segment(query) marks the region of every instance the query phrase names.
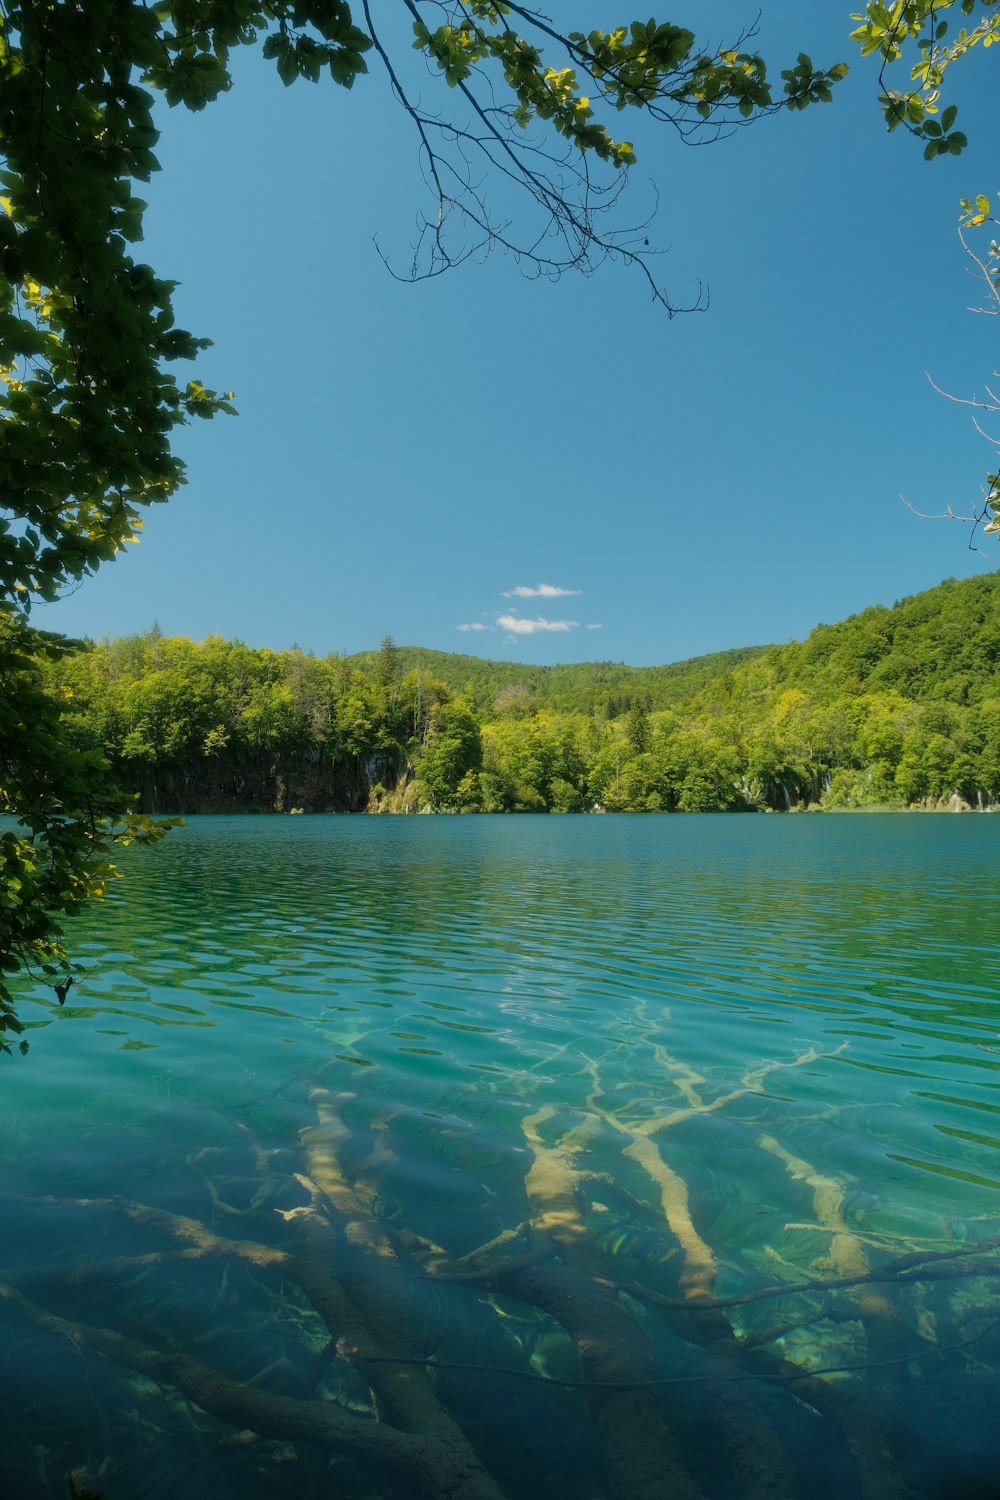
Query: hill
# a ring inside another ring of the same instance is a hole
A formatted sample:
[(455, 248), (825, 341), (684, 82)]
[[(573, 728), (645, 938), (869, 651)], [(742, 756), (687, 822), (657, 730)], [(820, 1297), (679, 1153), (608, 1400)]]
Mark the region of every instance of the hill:
[[(591, 713), (601, 708), (609, 718), (625, 712), (637, 697), (650, 709), (663, 709), (692, 697), (714, 679), (772, 648), (761, 646), (727, 650), (661, 666), (635, 667), (609, 661), (545, 666), (493, 660), (414, 647), (397, 647), (402, 673), (420, 670), (446, 685), (452, 693), (465, 699), (478, 713), (489, 713), (501, 694), (512, 694), (531, 707), (567, 713)], [(346, 658), (349, 665), (369, 675), (376, 669), (378, 652), (365, 652)]]
[(46, 669), (66, 703), (65, 717), (78, 744), (103, 751), (148, 811), (262, 810), (675, 811), (744, 809), (990, 806), (1000, 797), (1000, 576), (991, 574), (938, 587), (814, 630), (804, 642), (718, 653), (660, 667), (632, 668), (617, 662), (534, 667), (392, 644), (350, 658), (257, 650), (213, 636), (199, 644), (153, 632), (98, 645)]
[(855, 683), (861, 691), (896, 690), (916, 698), (965, 703), (1000, 695), (1000, 575), (988, 574), (959, 581), (950, 578), (935, 588), (899, 601), (892, 609), (875, 606), (834, 625), (818, 626), (804, 642), (766, 653), (786, 675), (813, 689)]

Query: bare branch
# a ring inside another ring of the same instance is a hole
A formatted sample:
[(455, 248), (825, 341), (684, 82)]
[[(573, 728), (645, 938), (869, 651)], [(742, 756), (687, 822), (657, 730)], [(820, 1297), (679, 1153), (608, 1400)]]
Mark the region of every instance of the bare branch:
[(972, 514), (956, 514), (949, 505), (944, 513), (927, 513), (919, 510), (908, 500), (900, 494), (900, 501), (915, 515), (922, 519), (934, 520), (949, 519), (968, 524), (976, 521), (977, 517)]

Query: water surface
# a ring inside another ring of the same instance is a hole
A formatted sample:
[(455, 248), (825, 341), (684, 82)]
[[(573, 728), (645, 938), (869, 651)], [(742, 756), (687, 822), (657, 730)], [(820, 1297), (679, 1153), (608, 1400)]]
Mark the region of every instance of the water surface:
[(5, 1225), (0, 1263), (0, 1464), (5, 1498), (65, 1496), (67, 1472), (106, 1497), (293, 1497), (630, 1500), (990, 1494), (1000, 1455), (994, 1411), (1000, 1349), (998, 1194), (1000, 1190), (1000, 968), (988, 924), (999, 894), (1000, 821), (982, 817), (203, 818), (129, 858), (114, 897), (76, 929), (86, 975), (62, 1011), (42, 986), (25, 986), (30, 1056), (5, 1060), (0, 1087), (0, 1180)]

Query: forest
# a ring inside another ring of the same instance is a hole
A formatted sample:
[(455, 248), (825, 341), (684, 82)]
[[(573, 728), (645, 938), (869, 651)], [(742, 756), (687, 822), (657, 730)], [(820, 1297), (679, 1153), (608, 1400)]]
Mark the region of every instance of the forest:
[(159, 631), (95, 643), (38, 664), (45, 685), (62, 703), (63, 724), (78, 751), (102, 753), (143, 812), (680, 812), (874, 809), (987, 810), (1000, 800), (1000, 579), (992, 574), (956, 581), (815, 629), (803, 643), (735, 650), (656, 668), (597, 663), (539, 667), (398, 646), (387, 636), (378, 650), (352, 657), (259, 649), (211, 635), (200, 644)]

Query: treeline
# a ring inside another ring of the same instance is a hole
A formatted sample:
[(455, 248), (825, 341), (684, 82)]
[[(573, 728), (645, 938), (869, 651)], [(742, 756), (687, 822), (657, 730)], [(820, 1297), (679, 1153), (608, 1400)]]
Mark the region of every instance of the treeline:
[(158, 632), (98, 644), (45, 669), (64, 700), (66, 721), (81, 748), (101, 748), (146, 811), (168, 812), (259, 810), (481, 811), (485, 812), (668, 811), (990, 805), (1000, 801), (1000, 579), (992, 575), (940, 586), (889, 608), (876, 607), (833, 626), (821, 626), (802, 643), (727, 653), (662, 668), (628, 668), (614, 663), (535, 668), (396, 647), (388, 637), (378, 651), (353, 658), (258, 650), (214, 636), (199, 644)]
[[(612, 662), (550, 665), (527, 665), (409, 647), (398, 647), (401, 671), (420, 670), (443, 682), (454, 696), (461, 696), (481, 719), (491, 719), (498, 697), (503, 705), (505, 693), (531, 704), (564, 713), (601, 713), (610, 719), (625, 713), (637, 697), (655, 709), (685, 702), (718, 676), (770, 648), (759, 646), (729, 650), (667, 665), (640, 668)], [(368, 673), (374, 668), (377, 653), (371, 652), (348, 657), (349, 664)]]

